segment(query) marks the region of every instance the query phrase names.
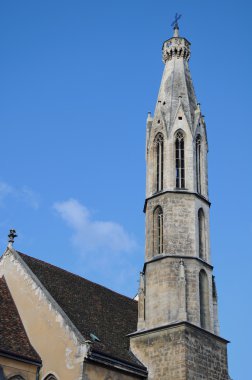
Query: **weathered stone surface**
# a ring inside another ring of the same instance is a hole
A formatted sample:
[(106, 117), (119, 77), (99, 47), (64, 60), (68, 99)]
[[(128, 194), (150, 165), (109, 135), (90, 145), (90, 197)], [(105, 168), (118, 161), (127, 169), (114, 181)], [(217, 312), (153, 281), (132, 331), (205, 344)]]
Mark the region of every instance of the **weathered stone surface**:
[(148, 380), (229, 380), (227, 369), (227, 351), (226, 346), (227, 342), (207, 332), (186, 323), (182, 323), (177, 325), (159, 329), (159, 330), (146, 332), (136, 336), (131, 336), (131, 348), (134, 354), (148, 367), (149, 371)]

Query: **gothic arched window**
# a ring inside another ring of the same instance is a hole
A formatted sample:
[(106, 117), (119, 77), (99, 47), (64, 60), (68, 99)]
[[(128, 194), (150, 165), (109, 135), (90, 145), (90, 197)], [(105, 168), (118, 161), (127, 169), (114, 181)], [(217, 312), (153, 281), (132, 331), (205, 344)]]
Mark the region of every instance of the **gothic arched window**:
[(182, 132), (183, 131), (178, 131), (176, 135), (175, 146), (175, 150), (176, 170), (176, 188), (185, 188), (185, 167), (184, 148), (184, 136)]
[(206, 272), (202, 269), (199, 274), (199, 289), (200, 309), (200, 324), (202, 328), (207, 329), (209, 328), (210, 322), (209, 298), (209, 289), (208, 278)]
[(204, 213), (202, 208), (201, 207), (198, 211), (198, 239), (199, 257), (203, 259), (206, 259), (206, 245), (205, 226), (205, 218)]
[(46, 377), (44, 380), (57, 380), (55, 376), (51, 374), (50, 374), (47, 376)]
[(163, 135), (160, 133), (159, 132), (155, 139), (155, 149), (156, 173), (156, 191), (158, 192), (163, 190), (163, 174), (164, 148), (164, 142)]
[(154, 218), (153, 228), (154, 254), (159, 254), (163, 253), (163, 212), (161, 207), (159, 205), (154, 211), (153, 220)]
[(15, 375), (11, 377), (10, 376), (9, 380), (24, 380), (24, 378), (20, 375)]
[(197, 192), (200, 193), (201, 193), (201, 136), (199, 135), (197, 135), (196, 140), (196, 176)]

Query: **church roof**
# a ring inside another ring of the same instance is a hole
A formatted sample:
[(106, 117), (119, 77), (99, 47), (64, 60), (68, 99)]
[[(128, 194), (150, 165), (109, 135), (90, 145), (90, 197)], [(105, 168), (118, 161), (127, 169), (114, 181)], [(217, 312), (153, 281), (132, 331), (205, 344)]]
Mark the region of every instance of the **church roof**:
[(129, 339), (127, 335), (137, 330), (138, 307), (136, 301), (93, 282), (50, 264), (18, 252), (21, 257), (72, 322), (81, 334), (87, 340), (91, 340), (90, 333), (99, 338), (100, 342), (94, 342), (92, 345), (92, 352), (96, 352), (123, 361), (140, 368), (145, 368), (129, 350)]
[(0, 355), (2, 353), (19, 358), (34, 361), (40, 364), (41, 360), (39, 356), (31, 344), (26, 333), (25, 329), (23, 325), (16, 306), (12, 297), (4, 277), (1, 277), (0, 280)]

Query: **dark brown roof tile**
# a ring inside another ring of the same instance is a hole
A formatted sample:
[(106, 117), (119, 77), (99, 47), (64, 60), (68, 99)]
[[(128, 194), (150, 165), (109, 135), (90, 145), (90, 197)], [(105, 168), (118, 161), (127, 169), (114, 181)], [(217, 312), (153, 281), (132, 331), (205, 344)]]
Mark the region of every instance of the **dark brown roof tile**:
[(21, 257), (73, 323), (78, 330), (86, 340), (91, 340), (90, 334), (93, 334), (99, 338), (101, 342), (92, 344), (93, 349), (101, 353), (135, 365), (144, 368), (129, 350), (129, 339), (126, 335), (137, 330), (137, 321), (138, 307), (136, 301), (83, 278), (79, 276), (42, 261), (23, 254), (19, 253)]

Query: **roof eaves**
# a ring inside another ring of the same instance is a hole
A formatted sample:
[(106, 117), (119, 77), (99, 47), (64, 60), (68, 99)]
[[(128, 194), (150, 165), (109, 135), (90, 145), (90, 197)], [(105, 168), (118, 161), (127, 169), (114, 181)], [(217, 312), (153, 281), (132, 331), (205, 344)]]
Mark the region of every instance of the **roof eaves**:
[(107, 355), (105, 355), (97, 351), (92, 350), (89, 352), (89, 356), (85, 359), (85, 361), (89, 361), (112, 367), (120, 371), (131, 373), (135, 375), (139, 376), (143, 378), (147, 378), (148, 373), (147, 368), (142, 365), (138, 364), (133, 365), (133, 364), (126, 361), (120, 360), (111, 356)]
[(17, 353), (5, 350), (4, 350), (0, 348), (0, 356), (3, 356), (8, 358), (13, 359), (27, 363), (33, 364), (40, 367), (42, 366), (42, 362), (41, 358), (40, 360), (30, 357), (18, 354)]

